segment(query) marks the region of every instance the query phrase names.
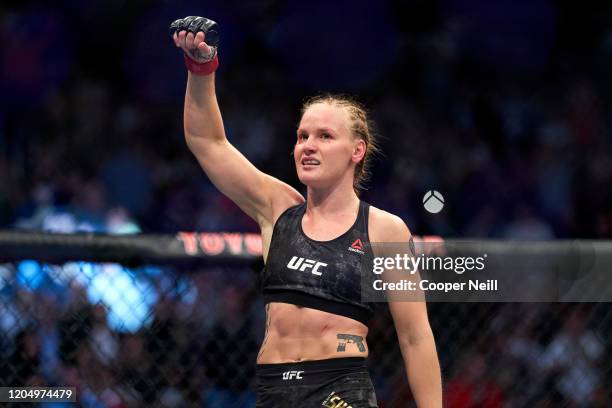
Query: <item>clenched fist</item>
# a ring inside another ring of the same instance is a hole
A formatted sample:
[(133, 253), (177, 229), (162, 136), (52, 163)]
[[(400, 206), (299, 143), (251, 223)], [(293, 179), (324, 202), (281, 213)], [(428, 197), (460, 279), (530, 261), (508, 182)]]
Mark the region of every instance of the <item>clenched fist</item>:
[(191, 16), (176, 20), (170, 25), (170, 33), (175, 43), (176, 47), (180, 47), (185, 52), (187, 68), (193, 73), (201, 75), (207, 75), (215, 71), (218, 66), (217, 48), (219, 43), (219, 32), (217, 23), (207, 18), (194, 16)]

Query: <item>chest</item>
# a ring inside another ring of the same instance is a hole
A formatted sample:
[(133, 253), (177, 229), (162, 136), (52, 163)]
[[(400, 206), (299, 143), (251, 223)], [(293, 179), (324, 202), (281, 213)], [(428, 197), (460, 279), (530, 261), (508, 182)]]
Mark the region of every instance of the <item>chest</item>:
[(294, 285), (323, 288), (335, 291), (354, 291), (359, 289), (362, 276), (367, 272), (368, 265), (371, 264), (371, 258), (363, 241), (367, 237), (360, 237), (359, 231), (351, 231), (329, 242), (316, 242), (301, 234), (295, 234), (279, 237), (273, 241), (268, 262), (268, 277), (270, 281), (280, 285)]
[(305, 214), (301, 220), (301, 229), (306, 236), (316, 241), (326, 242), (331, 241), (341, 236), (354, 225), (355, 219), (355, 215), (353, 214), (340, 215), (336, 217), (322, 218), (317, 218), (311, 217)]

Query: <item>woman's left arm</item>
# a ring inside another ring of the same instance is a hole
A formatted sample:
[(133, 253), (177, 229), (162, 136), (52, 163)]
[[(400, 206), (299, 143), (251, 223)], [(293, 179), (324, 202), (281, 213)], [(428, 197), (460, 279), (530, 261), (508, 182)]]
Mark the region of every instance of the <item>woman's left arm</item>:
[[(389, 300), (389, 308), (393, 318), (411, 390), (417, 404), (418, 408), (442, 408), (442, 387), (441, 372), (437, 354), (434, 336), (429, 323), (426, 305), (424, 298), (418, 295), (407, 295), (401, 300), (402, 296), (391, 296)], [(410, 242), (411, 236), (409, 229), (400, 218), (377, 209), (373, 215), (370, 230), (370, 242), (375, 243), (390, 243), (397, 244)], [(418, 274), (412, 277), (418, 282)]]
[(433, 334), (428, 320), (425, 302), (409, 301), (402, 302), (389, 302), (389, 307), (393, 317), (404, 362), (410, 386), (416, 402), (419, 408), (442, 408), (442, 388), (440, 368)]

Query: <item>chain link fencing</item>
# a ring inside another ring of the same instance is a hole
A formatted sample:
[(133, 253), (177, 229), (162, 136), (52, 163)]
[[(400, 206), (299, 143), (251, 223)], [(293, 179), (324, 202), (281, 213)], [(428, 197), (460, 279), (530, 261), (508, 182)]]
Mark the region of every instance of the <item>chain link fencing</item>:
[[(264, 306), (256, 288), (256, 268), (242, 266), (198, 267), (147, 266), (131, 268), (118, 264), (77, 262), (54, 265), (29, 260), (0, 264), (0, 386), (76, 386), (79, 405), (83, 407), (206, 407), (239, 408), (255, 406), (254, 380), (255, 362), (265, 323)], [(612, 363), (609, 338), (612, 325), (612, 306), (604, 303), (430, 303), (428, 307), (444, 377), (446, 407), (611, 407)], [(385, 306), (372, 320), (368, 337), (370, 351), (369, 364), (380, 408), (414, 407), (392, 320)]]

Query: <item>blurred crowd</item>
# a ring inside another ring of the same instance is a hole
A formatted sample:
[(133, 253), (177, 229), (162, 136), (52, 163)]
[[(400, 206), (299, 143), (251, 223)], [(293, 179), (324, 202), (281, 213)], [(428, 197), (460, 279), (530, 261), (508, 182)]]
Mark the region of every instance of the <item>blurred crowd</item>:
[[(92, 301), (91, 292), (77, 279), (52, 289), (47, 285), (36, 290), (8, 279), (5, 266), (0, 268), (6, 285), (0, 306), (0, 386), (58, 386), (75, 387), (80, 407), (89, 408), (173, 407), (250, 408), (254, 406), (254, 365), (264, 326), (263, 304), (257, 293), (253, 271), (247, 268), (211, 268), (193, 272), (168, 269), (156, 277), (142, 270), (133, 272), (133, 279), (146, 279), (153, 285), (157, 300), (141, 324), (133, 330), (127, 330), (109, 317), (117, 306)], [(612, 349), (606, 340), (611, 334), (612, 314), (606, 304), (518, 304), (453, 304), (431, 303), (429, 311), (445, 380), (445, 404), (448, 408), (565, 407), (577, 408), (608, 407), (611, 400), (610, 394)], [(381, 408), (404, 408), (413, 404), (393, 326), (391, 315), (382, 308), (371, 321), (368, 342), (370, 350), (369, 365)], [(130, 297), (118, 288), (111, 288), (118, 299)], [(12, 301), (8, 302), (7, 287), (12, 289)]]
[[(257, 231), (257, 226), (210, 184), (183, 142), (182, 105), (186, 75), (180, 56), (166, 32), (170, 21), (186, 15), (204, 15), (219, 21), (222, 35), (217, 90), (228, 139), (260, 169), (304, 191), (296, 177), (291, 154), (302, 99), (322, 91), (354, 94), (370, 109), (384, 154), (376, 161), (363, 200), (401, 216), (416, 235), (532, 240), (612, 237), (612, 80), (612, 11), (609, 5), (582, 7), (571, 2), (469, 0), (350, 2), (255, 0), (212, 2), (150, 0), (124, 1), (7, 1), (0, 4), (0, 228), (69, 232), (88, 231), (116, 234), (189, 231)], [(1, 349), (0, 382), (7, 385), (73, 385), (80, 389), (82, 407), (103, 407), (207, 404), (212, 407), (252, 406), (252, 368), (263, 327), (263, 308), (249, 284), (233, 285), (208, 270), (189, 276), (190, 298), (167, 296), (157, 277), (150, 277), (156, 295), (146, 320), (135, 331), (108, 324), (113, 305), (88, 293), (89, 283), (32, 287), (17, 278), (25, 272), (13, 264), (0, 267)], [(610, 346), (606, 341), (611, 315), (604, 306), (522, 305), (435, 305), (429, 308), (445, 372), (449, 408), (547, 406), (596, 407), (610, 405)], [(408, 402), (404, 374), (396, 367), (399, 356), (383, 346), (396, 342), (387, 315), (375, 320), (372, 331), (373, 372), (384, 408)], [(429, 189), (443, 193), (445, 209), (436, 215), (424, 211), (421, 199)], [(236, 270), (247, 282), (256, 277), (250, 270)]]
[[(240, 281), (253, 276), (252, 270), (210, 270), (186, 278), (167, 270), (166, 275), (154, 281), (159, 298), (146, 319), (147, 323), (132, 331), (118, 330), (109, 324), (109, 309), (102, 302), (92, 303), (86, 287), (76, 281), (53, 290), (15, 290), (13, 302), (0, 304), (2, 310), (0, 344), (0, 383), (4, 386), (63, 386), (76, 388), (79, 406), (95, 408), (148, 407), (152, 406), (173, 407), (245, 407), (254, 405), (254, 394), (251, 387), (255, 369), (254, 362), (265, 321), (260, 321), (262, 305), (255, 304), (253, 286), (240, 286)], [(119, 297), (126, 296), (120, 290), (114, 289)], [(189, 280), (189, 285), (179, 284), (180, 280)], [(216, 291), (223, 296), (213, 296)]]
[[(326, 91), (354, 94), (369, 107), (381, 138), (384, 155), (378, 159), (364, 200), (402, 216), (416, 233), (460, 237), (487, 237), (520, 239), (579, 238), (610, 238), (612, 231), (612, 157), (609, 69), (612, 61), (612, 24), (594, 10), (575, 10), (563, 4), (521, 2), (525, 10), (504, 2), (441, 1), (422, 8), (391, 2), (372, 5), (356, 1), (348, 7), (276, 1), (199, 5), (180, 0), (174, 7), (162, 1), (86, 2), (75, 8), (70, 1), (50, 6), (43, 2), (8, 3), (0, 8), (1, 73), (0, 82), (0, 226), (54, 230), (118, 230), (166, 232), (181, 230), (256, 230), (256, 226), (211, 186), (184, 144), (182, 129), (182, 100), (186, 75), (180, 56), (167, 35), (167, 24), (186, 10), (218, 18), (224, 35), (217, 89), (228, 137), (257, 167), (300, 188), (291, 158), (300, 103), (306, 96)], [(347, 7), (358, 23), (367, 15), (379, 18), (370, 24), (362, 46), (376, 46), (376, 66), (362, 61), (370, 54), (353, 55), (355, 45), (345, 43), (347, 34), (364, 35), (349, 20), (322, 29), (325, 47), (309, 48), (308, 37), (295, 32), (306, 24), (303, 13), (330, 22)], [(422, 209), (422, 196), (434, 188), (445, 196), (445, 211), (433, 216)], [(572, 27), (590, 23), (589, 29), (577, 32)], [(253, 21), (251, 33), (240, 23)], [(27, 53), (23, 47), (23, 38), (28, 38)], [(490, 28), (488, 38), (478, 37)]]

